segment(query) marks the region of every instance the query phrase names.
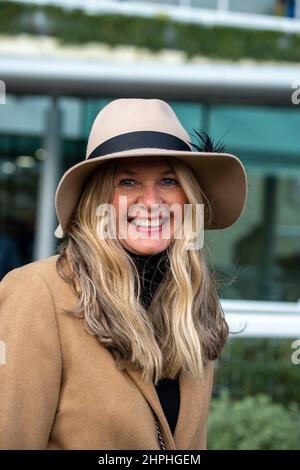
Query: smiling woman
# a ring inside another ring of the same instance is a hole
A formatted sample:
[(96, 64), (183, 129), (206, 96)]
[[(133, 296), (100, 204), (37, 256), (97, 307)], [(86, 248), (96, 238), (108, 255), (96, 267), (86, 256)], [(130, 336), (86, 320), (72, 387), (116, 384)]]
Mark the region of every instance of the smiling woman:
[[(187, 223), (181, 237), (177, 237), (176, 219), (171, 210), (174, 205), (182, 209), (186, 203), (192, 207), (192, 221), (195, 217), (197, 204), (204, 204), (204, 227), (217, 229), (231, 226), (241, 214), (246, 200), (246, 174), (238, 157), (204, 148), (194, 153), (188, 136), (171, 107), (163, 101), (154, 99), (118, 99), (108, 104), (96, 117), (89, 137), (86, 159), (68, 170), (61, 179), (56, 191), (56, 209), (60, 225), (56, 233), (64, 237), (58, 255), (25, 265), (8, 273), (0, 284), (1, 316), (1, 335), (9, 351), (9, 361), (1, 371), (0, 448), (94, 449), (206, 449), (206, 429), (213, 384), (213, 361), (219, 356), (228, 336), (228, 328), (217, 293), (216, 282), (208, 268), (201, 249), (191, 249), (190, 241), (195, 237), (192, 224)], [(129, 228), (127, 239), (120, 236), (120, 224), (116, 224), (116, 237), (105, 237), (105, 219), (99, 222), (97, 208), (102, 204), (111, 204), (120, 220)], [(154, 230), (166, 217), (170, 231), (168, 236)], [(128, 202), (125, 210), (121, 203), (123, 196)]]
[[(173, 169), (164, 157), (158, 157), (151, 159), (144, 157), (138, 159), (126, 158), (119, 160), (114, 181), (115, 181), (114, 190), (112, 197), (112, 203), (116, 210), (116, 216), (117, 220), (126, 218), (130, 224), (134, 224), (138, 232), (146, 232), (148, 236), (139, 238), (131, 236), (133, 232), (129, 230), (127, 239), (121, 239), (120, 241), (124, 247), (136, 253), (145, 254), (151, 254), (159, 252), (167, 248), (174, 236), (174, 221), (159, 211), (162, 204), (165, 204), (165, 209), (175, 204), (179, 205), (183, 212), (184, 203), (188, 203), (187, 198), (181, 186), (177, 180)], [(120, 205), (120, 196), (126, 197), (127, 201), (127, 206), (130, 208), (136, 204), (136, 215), (129, 217), (126, 212), (122, 215), (122, 208)], [(163, 221), (170, 224), (170, 234), (169, 238), (161, 238)], [(159, 232), (159, 237), (151, 237), (151, 233)], [(134, 179), (129, 177), (134, 175)]]
[[(63, 275), (63, 262), (67, 259), (73, 267), (74, 278), (81, 294), (79, 303), (72, 313), (83, 317), (89, 330), (96, 335), (101, 343), (106, 343), (106, 336), (110, 338), (108, 345), (115, 357), (117, 365), (122, 369), (128, 363), (132, 363), (142, 370), (145, 378), (156, 382), (163, 377), (175, 377), (182, 367), (191, 375), (200, 378), (205, 361), (217, 357), (227, 335), (227, 326), (223, 318), (215, 287), (207, 269), (202, 252), (188, 250), (190, 238), (187, 232), (183, 238), (173, 239), (174, 223), (170, 216), (171, 234), (169, 238), (153, 237), (148, 232), (145, 237), (131, 238), (130, 231), (127, 239), (119, 239), (117, 226), (117, 238), (101, 236), (105, 226), (97, 224), (97, 206), (110, 200), (116, 210), (117, 215), (128, 222), (127, 208), (120, 214), (119, 196), (127, 194), (129, 208), (136, 204), (141, 205), (147, 216), (154, 205), (165, 205), (203, 202), (204, 196), (192, 172), (183, 162), (159, 157), (149, 159), (134, 158), (134, 166), (139, 176), (133, 187), (123, 190), (118, 173), (123, 171), (124, 165), (133, 167), (133, 162), (126, 162), (120, 167), (117, 159), (104, 163), (91, 176), (86, 185), (76, 210), (68, 225), (68, 235), (60, 247), (60, 256), (57, 261), (59, 272)], [(155, 255), (166, 251), (170, 267), (150, 307), (150, 316), (139, 304), (141, 289), (135, 266), (127, 252), (143, 255)], [(166, 189), (162, 183), (161, 173), (171, 168), (179, 182), (176, 188)], [(209, 310), (201, 312), (201, 322), (197, 310), (201, 304), (209, 306)], [(216, 319), (209, 329), (205, 330), (205, 323), (210, 324), (212, 315)], [(102, 295), (94, 297), (94, 288)], [(207, 200), (207, 212), (212, 210)], [(183, 326), (187, 322), (189, 329)]]

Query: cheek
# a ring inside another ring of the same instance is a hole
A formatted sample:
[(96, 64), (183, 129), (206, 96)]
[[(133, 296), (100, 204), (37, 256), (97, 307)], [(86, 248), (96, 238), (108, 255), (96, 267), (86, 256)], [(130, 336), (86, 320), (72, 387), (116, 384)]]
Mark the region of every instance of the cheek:
[(170, 203), (175, 204), (173, 203), (179, 204), (182, 206), (186, 203), (188, 202), (187, 198), (185, 194), (182, 190), (179, 190), (170, 195), (169, 202)]
[[(115, 191), (111, 199), (111, 203), (115, 209), (116, 216), (127, 214), (130, 206), (133, 202), (129, 196), (127, 195), (121, 194), (117, 191)], [(123, 201), (121, 203), (120, 199), (120, 195), (121, 196), (123, 197)]]
[(177, 204), (181, 209), (182, 217), (184, 217), (185, 204), (188, 204), (188, 200), (185, 194), (182, 190), (179, 190), (176, 195), (174, 193), (174, 197), (172, 202), (173, 204)]

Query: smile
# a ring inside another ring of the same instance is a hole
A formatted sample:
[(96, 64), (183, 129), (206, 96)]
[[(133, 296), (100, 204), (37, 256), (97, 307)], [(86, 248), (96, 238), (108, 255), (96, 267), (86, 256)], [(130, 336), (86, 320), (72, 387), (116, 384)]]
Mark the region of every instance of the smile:
[(152, 232), (161, 230), (162, 225), (168, 220), (167, 218), (161, 219), (162, 218), (157, 218), (152, 220), (146, 219), (140, 219), (137, 218), (129, 220), (128, 218), (128, 222), (133, 225), (136, 226), (138, 231), (150, 231)]

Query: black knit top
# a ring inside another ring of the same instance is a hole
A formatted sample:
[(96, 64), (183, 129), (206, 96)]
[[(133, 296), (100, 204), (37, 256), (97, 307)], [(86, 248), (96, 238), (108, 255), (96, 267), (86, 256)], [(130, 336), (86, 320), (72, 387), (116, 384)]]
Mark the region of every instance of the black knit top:
[[(155, 255), (142, 255), (133, 253), (128, 250), (126, 250), (134, 261), (139, 273), (141, 282), (141, 301), (146, 309), (148, 308), (155, 293), (165, 274), (167, 266), (167, 249)], [(161, 379), (155, 387), (159, 397), (161, 405), (163, 409), (171, 430), (174, 434), (178, 416), (180, 403), (180, 392), (178, 378), (172, 379)]]

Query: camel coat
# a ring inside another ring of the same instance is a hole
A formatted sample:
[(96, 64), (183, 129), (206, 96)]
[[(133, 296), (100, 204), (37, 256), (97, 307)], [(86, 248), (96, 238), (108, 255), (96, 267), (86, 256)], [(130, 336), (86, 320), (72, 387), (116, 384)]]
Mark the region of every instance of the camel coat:
[(193, 449), (197, 450), (206, 449), (207, 442), (206, 429), (213, 382), (213, 361), (206, 364), (204, 381), (195, 381), (179, 373), (180, 409), (174, 436), (172, 434), (153, 384), (142, 380), (140, 371), (129, 368), (119, 372), (111, 353), (97, 341), (96, 337), (86, 331), (83, 320), (63, 313), (61, 308), (69, 308), (76, 303), (76, 292), (57, 273), (55, 265), (58, 254), (46, 259), (30, 263), (9, 272), (0, 283), (0, 340), (5, 347), (6, 357), (0, 363), (0, 449), (39, 449), (160, 450), (152, 408), (157, 415), (167, 449), (174, 450)]

